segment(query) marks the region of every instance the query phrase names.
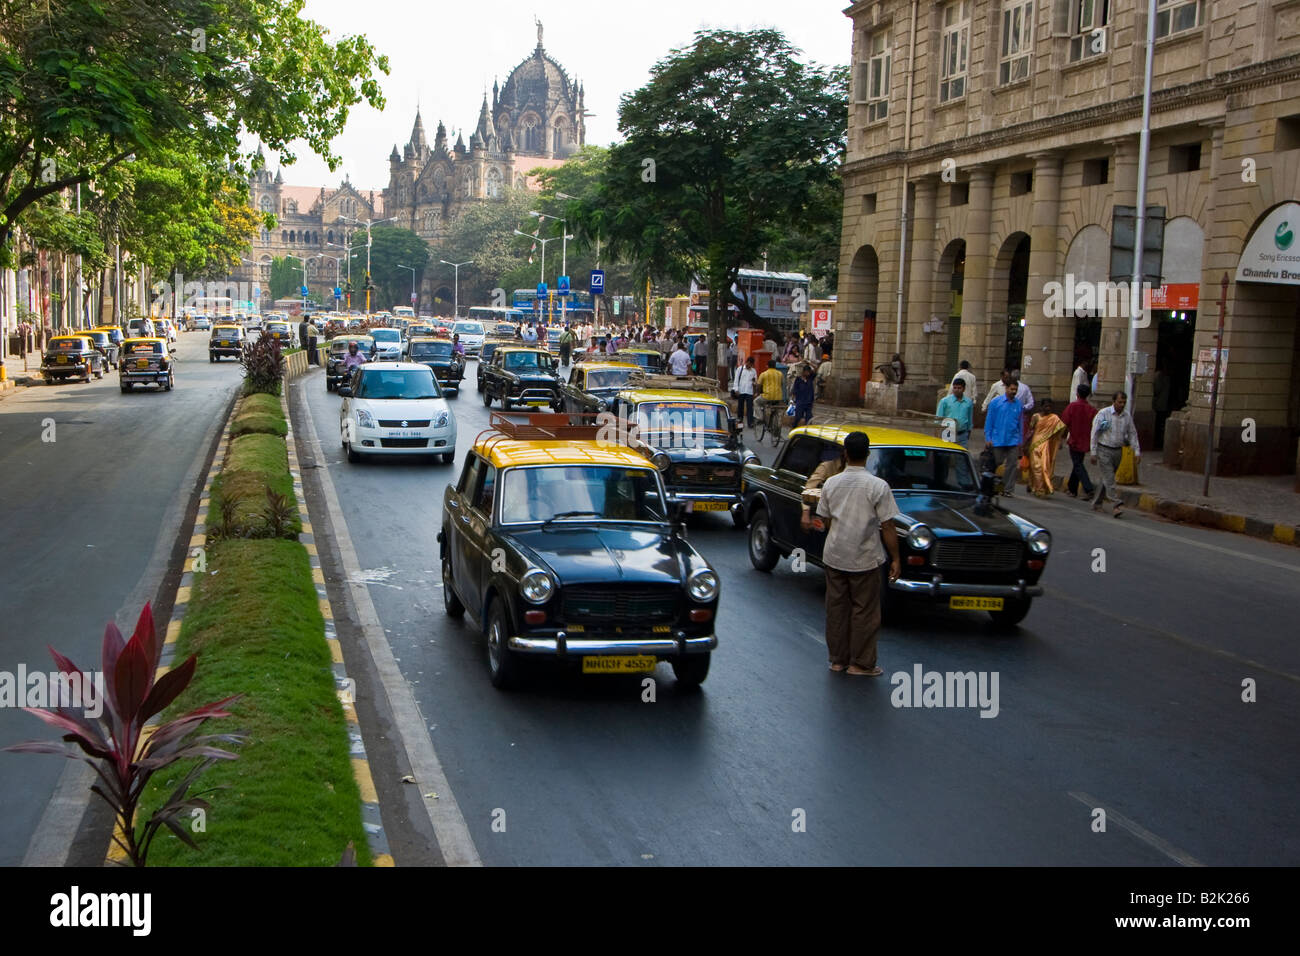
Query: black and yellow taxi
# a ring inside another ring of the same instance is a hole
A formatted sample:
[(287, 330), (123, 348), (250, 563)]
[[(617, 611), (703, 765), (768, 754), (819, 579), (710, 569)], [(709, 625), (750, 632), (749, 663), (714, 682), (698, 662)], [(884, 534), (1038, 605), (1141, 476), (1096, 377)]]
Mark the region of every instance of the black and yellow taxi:
[(114, 342), (109, 332), (104, 329), (92, 329), (82, 334), (94, 341), (96, 349), (100, 352), (106, 371), (111, 368), (116, 368), (120, 348), (119, 344)]
[(71, 378), (78, 377), (89, 383), (91, 377), (102, 378), (105, 371), (105, 359), (92, 338), (84, 334), (54, 336), (49, 339), (44, 349), (41, 368), (42, 377), (51, 384)]
[(599, 438), (596, 426), (570, 426), (565, 414), (540, 413), (525, 424), (505, 413), (493, 412), (490, 426), (474, 442), (458, 480), (446, 489), (439, 540), (445, 611), (454, 618), (467, 614), (486, 637), (488, 674), (495, 687), (511, 687), (519, 682), (528, 659), (560, 662), (588, 674), (650, 673), (660, 661), (670, 663), (679, 685), (696, 686), (706, 678), (716, 639), (715, 626), (720, 587), (719, 575), (683, 536), (680, 507), (668, 498), (659, 472), (635, 449)]
[(120, 388), (123, 393), (131, 391), (136, 384), (154, 384), (160, 390), (172, 391), (175, 383), (174, 374), (175, 361), (172, 357), (167, 340), (161, 337), (147, 338), (129, 338), (124, 341), (121, 361), (119, 365), (119, 378)]
[(499, 346), (484, 369), (482, 394), (485, 407), (490, 406), (494, 400), (499, 401), (504, 409), (508, 410), (517, 405), (527, 407), (547, 407), (558, 410), (560, 399), (560, 386), (557, 370), (557, 359), (545, 349), (534, 346)]
[(244, 327), (231, 321), (221, 321), (214, 325), (210, 333), (209, 346), (209, 354), (210, 362), (216, 362), (227, 356), (238, 359), (241, 357), (246, 339), (246, 333)]
[(666, 369), (667, 363), (665, 355), (656, 349), (647, 347), (630, 346), (618, 350), (612, 358), (617, 361), (633, 363), (650, 372), (661, 373)]
[(642, 366), (630, 363), (613, 361), (603, 362), (590, 361), (573, 367), (567, 382), (561, 383), (561, 402), (563, 411), (574, 414), (592, 414), (606, 411), (619, 392), (627, 388), (630, 375), (642, 371)]
[(375, 360), (375, 339), (367, 334), (355, 334), (349, 333), (335, 336), (329, 340), (328, 349), (325, 361), (325, 378), (327, 391), (333, 391), (346, 381), (349, 375), (344, 363), (349, 351), (349, 344), (355, 342), (358, 347), (358, 352), (365, 356), (368, 362)]
[(490, 334), (486, 336), (480, 348), (476, 370), (477, 392), (482, 393), (485, 372), (486, 368), (491, 362), (492, 355), (498, 347), (505, 345), (517, 345), (520, 341), (511, 335), (502, 335)]
[(288, 321), (267, 321), (263, 327), (262, 333), (263, 337), (277, 341), (283, 349), (294, 348), (299, 344), (296, 325)]
[(1016, 625), (1027, 615), (1033, 598), (1044, 593), (1038, 583), (1051, 549), (1051, 533), (1033, 521), (998, 507), (992, 500), (992, 476), (980, 476), (971, 457), (964, 447), (923, 433), (864, 425), (812, 425), (794, 429), (771, 467), (754, 462), (745, 467), (741, 508), (747, 525), (750, 561), (758, 570), (768, 572), (798, 549), (802, 558), (821, 566), (825, 531), (804, 528), (800, 518), (806, 502), (815, 514), (821, 488), (803, 491), (820, 463), (840, 461), (845, 436), (854, 431), (864, 432), (871, 442), (867, 470), (889, 483), (900, 513), (894, 521), (900, 548), (901, 577), (888, 585), (886, 607), (892, 610), (899, 598), (915, 598), (960, 611), (987, 611), (998, 625)]
[(676, 388), (631, 388), (620, 392), (609, 404), (608, 414), (635, 431), (635, 439), (646, 449), (652, 463), (660, 470), (670, 494), (686, 503), (688, 512), (729, 512), (737, 528), (745, 526), (740, 513), (734, 506), (740, 502), (742, 470), (746, 463), (759, 458), (744, 446), (738, 425), (726, 401), (708, 393)]
[(444, 392), (449, 391), (458, 396), (461, 382), (465, 372), (465, 358), (463, 354), (456, 351), (453, 342), (446, 338), (436, 338), (431, 335), (412, 337), (407, 344), (408, 361), (425, 365), (431, 369)]
[(119, 326), (110, 325), (95, 327), (88, 332), (96, 341), (98, 346), (102, 342), (97, 336), (100, 332), (105, 336), (107, 341), (102, 344), (101, 350), (110, 366), (116, 368), (120, 359), (121, 345), (125, 338), (123, 331)]

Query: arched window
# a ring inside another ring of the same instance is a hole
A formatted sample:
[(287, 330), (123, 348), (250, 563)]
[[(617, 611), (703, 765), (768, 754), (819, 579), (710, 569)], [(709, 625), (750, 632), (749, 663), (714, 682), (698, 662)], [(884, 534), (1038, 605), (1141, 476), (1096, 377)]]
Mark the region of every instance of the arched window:
[(490, 167), (487, 172), (486, 177), (486, 194), (488, 198), (497, 199), (501, 197), (503, 192), (503, 180), (500, 170), (496, 167)]
[(557, 118), (554, 125), (553, 138), (553, 152), (557, 153), (561, 152), (562, 147), (566, 140), (565, 133), (565, 121), (561, 118)]
[(281, 237), (281, 243), (288, 243), (288, 235), (286, 230), (282, 230)]
[(332, 230), (327, 230), (327, 242), (332, 243), (334, 242), (334, 235)]
[(542, 134), (536, 117), (531, 115), (523, 120), (523, 147), (525, 151), (536, 152), (541, 152)]
[(268, 213), (272, 211), (272, 199), (267, 195), (263, 195), (260, 200), (259, 205), (260, 210), (265, 213)]
[(268, 230), (263, 226), (260, 231), (260, 241), (264, 244), (269, 241), (269, 234)]
[(288, 242), (292, 244), (296, 242), (296, 230), (289, 230), (289, 238)]
[(439, 213), (434, 210), (425, 211), (424, 218), (424, 230), (431, 233), (437, 229), (439, 221)]

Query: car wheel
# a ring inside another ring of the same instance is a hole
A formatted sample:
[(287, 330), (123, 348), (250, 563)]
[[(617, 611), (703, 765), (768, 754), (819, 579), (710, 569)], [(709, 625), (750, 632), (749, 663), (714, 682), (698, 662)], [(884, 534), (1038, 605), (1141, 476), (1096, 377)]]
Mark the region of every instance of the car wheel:
[(454, 464), (454, 452), (447, 453), (440, 454), (440, 460), (442, 464), (449, 465)]
[(671, 664), (678, 687), (685, 689), (694, 689), (704, 682), (708, 674), (711, 657), (711, 652), (675, 658)]
[(132, 386), (128, 383), (121, 383), (120, 388), (121, 392), (125, 394), (131, 391)]
[(778, 563), (780, 555), (772, 539), (768, 510), (760, 506), (754, 510), (749, 520), (748, 550), (752, 565), (759, 571), (770, 572)]
[(96, 380), (102, 380), (104, 376), (105, 372), (102, 366), (96, 371), (95, 377)]
[(746, 522), (743, 513), (743, 507), (731, 510), (731, 515), (735, 529), (744, 529), (746, 526)]
[(331, 392), (334, 390), (334, 386), (330, 379), (327, 378), (325, 383), (326, 385), (327, 392)]
[(171, 392), (174, 388), (174, 373), (169, 373), (166, 386), (166, 390)]
[(351, 463), (358, 463), (362, 461), (362, 455), (354, 449), (350, 443), (344, 442), (344, 447), (347, 456), (347, 460)]
[(490, 391), (483, 389), (483, 402), (484, 406), (490, 408), (492, 403), (492, 396)]
[(518, 686), (520, 676), (521, 664), (516, 653), (509, 650), (507, 643), (509, 639), (509, 622), (502, 604), (499, 598), (494, 598), (487, 614), (484, 631), (488, 660), (489, 674), (492, 685), (500, 689), (508, 689)]
[(1025, 617), (1029, 612), (1032, 602), (1030, 598), (1006, 598), (1004, 602), (1004, 610), (988, 612), (994, 623), (998, 628), (1009, 629), (1015, 628)]
[(465, 612), (465, 607), (456, 594), (453, 586), (449, 558), (445, 557), (442, 560), (442, 585), (445, 613), (451, 618), (462, 618)]

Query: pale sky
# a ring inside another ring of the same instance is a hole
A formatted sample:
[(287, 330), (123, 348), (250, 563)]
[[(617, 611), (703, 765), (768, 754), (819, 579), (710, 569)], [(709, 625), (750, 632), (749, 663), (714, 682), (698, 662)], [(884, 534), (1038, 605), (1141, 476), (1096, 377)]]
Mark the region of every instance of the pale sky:
[[(617, 109), (620, 96), (645, 84), (652, 65), (672, 48), (688, 46), (696, 29), (775, 27), (809, 60), (824, 65), (849, 62), (852, 24), (843, 14), (849, 0), (794, 3), (787, 0), (658, 0), (643, 3), (612, 0), (471, 0), (422, 4), (395, 0), (307, 0), (304, 15), (337, 37), (362, 33), (390, 60), (390, 75), (380, 78), (387, 105), (382, 113), (363, 105), (352, 108), (345, 131), (333, 144), (344, 164), (334, 173), (303, 144), (298, 150), (298, 162), (283, 169), (286, 184), (336, 187), (346, 172), (356, 187), (379, 190), (388, 184), (388, 154), (395, 143), (400, 148), (408, 140), (418, 100), (430, 144), (439, 118), (447, 125), (450, 143), (455, 143), (454, 129), (463, 129), (466, 142), (476, 123), (485, 88), (489, 96), (494, 78), (500, 82), (536, 48), (535, 16), (543, 22), (545, 50), (574, 78), (584, 83), (588, 144), (607, 145), (617, 139)], [(267, 154), (268, 166), (274, 171), (279, 164), (274, 154)]]

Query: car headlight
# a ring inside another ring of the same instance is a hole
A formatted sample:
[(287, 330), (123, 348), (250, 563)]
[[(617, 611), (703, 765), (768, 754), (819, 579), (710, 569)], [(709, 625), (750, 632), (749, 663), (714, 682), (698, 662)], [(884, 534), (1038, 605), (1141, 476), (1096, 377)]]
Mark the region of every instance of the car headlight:
[(1045, 555), (1050, 551), (1051, 543), (1051, 537), (1049, 532), (1044, 529), (1037, 529), (1028, 536), (1026, 540), (1031, 551), (1039, 555)]
[(753, 451), (746, 450), (746, 452), (742, 459), (741, 464), (743, 467), (752, 463), (759, 463), (760, 461), (759, 457)]
[(363, 408), (359, 408), (356, 413), (358, 425), (363, 428), (375, 428), (375, 422), (370, 412)]
[(601, 399), (597, 401), (596, 408), (598, 412), (603, 412), (608, 410), (608, 404), (605, 400)]
[(923, 524), (916, 524), (909, 532), (907, 536), (907, 541), (910, 547), (916, 550), (927, 550), (934, 544), (935, 536), (932, 530)]
[(450, 413), (445, 411), (438, 415), (433, 421), (433, 427), (438, 428), (446, 427), (450, 420)]
[(698, 602), (707, 602), (712, 600), (717, 596), (719, 588), (719, 581), (716, 573), (709, 569), (703, 568), (693, 572), (688, 579), (688, 590), (692, 599)]
[(671, 465), (671, 458), (665, 453), (661, 451), (657, 451), (651, 456), (650, 461), (659, 471), (667, 471)]
[(520, 591), (525, 600), (534, 604), (542, 604), (549, 600), (554, 591), (554, 585), (549, 575), (541, 569), (534, 569), (527, 572), (522, 578), (520, 584)]

